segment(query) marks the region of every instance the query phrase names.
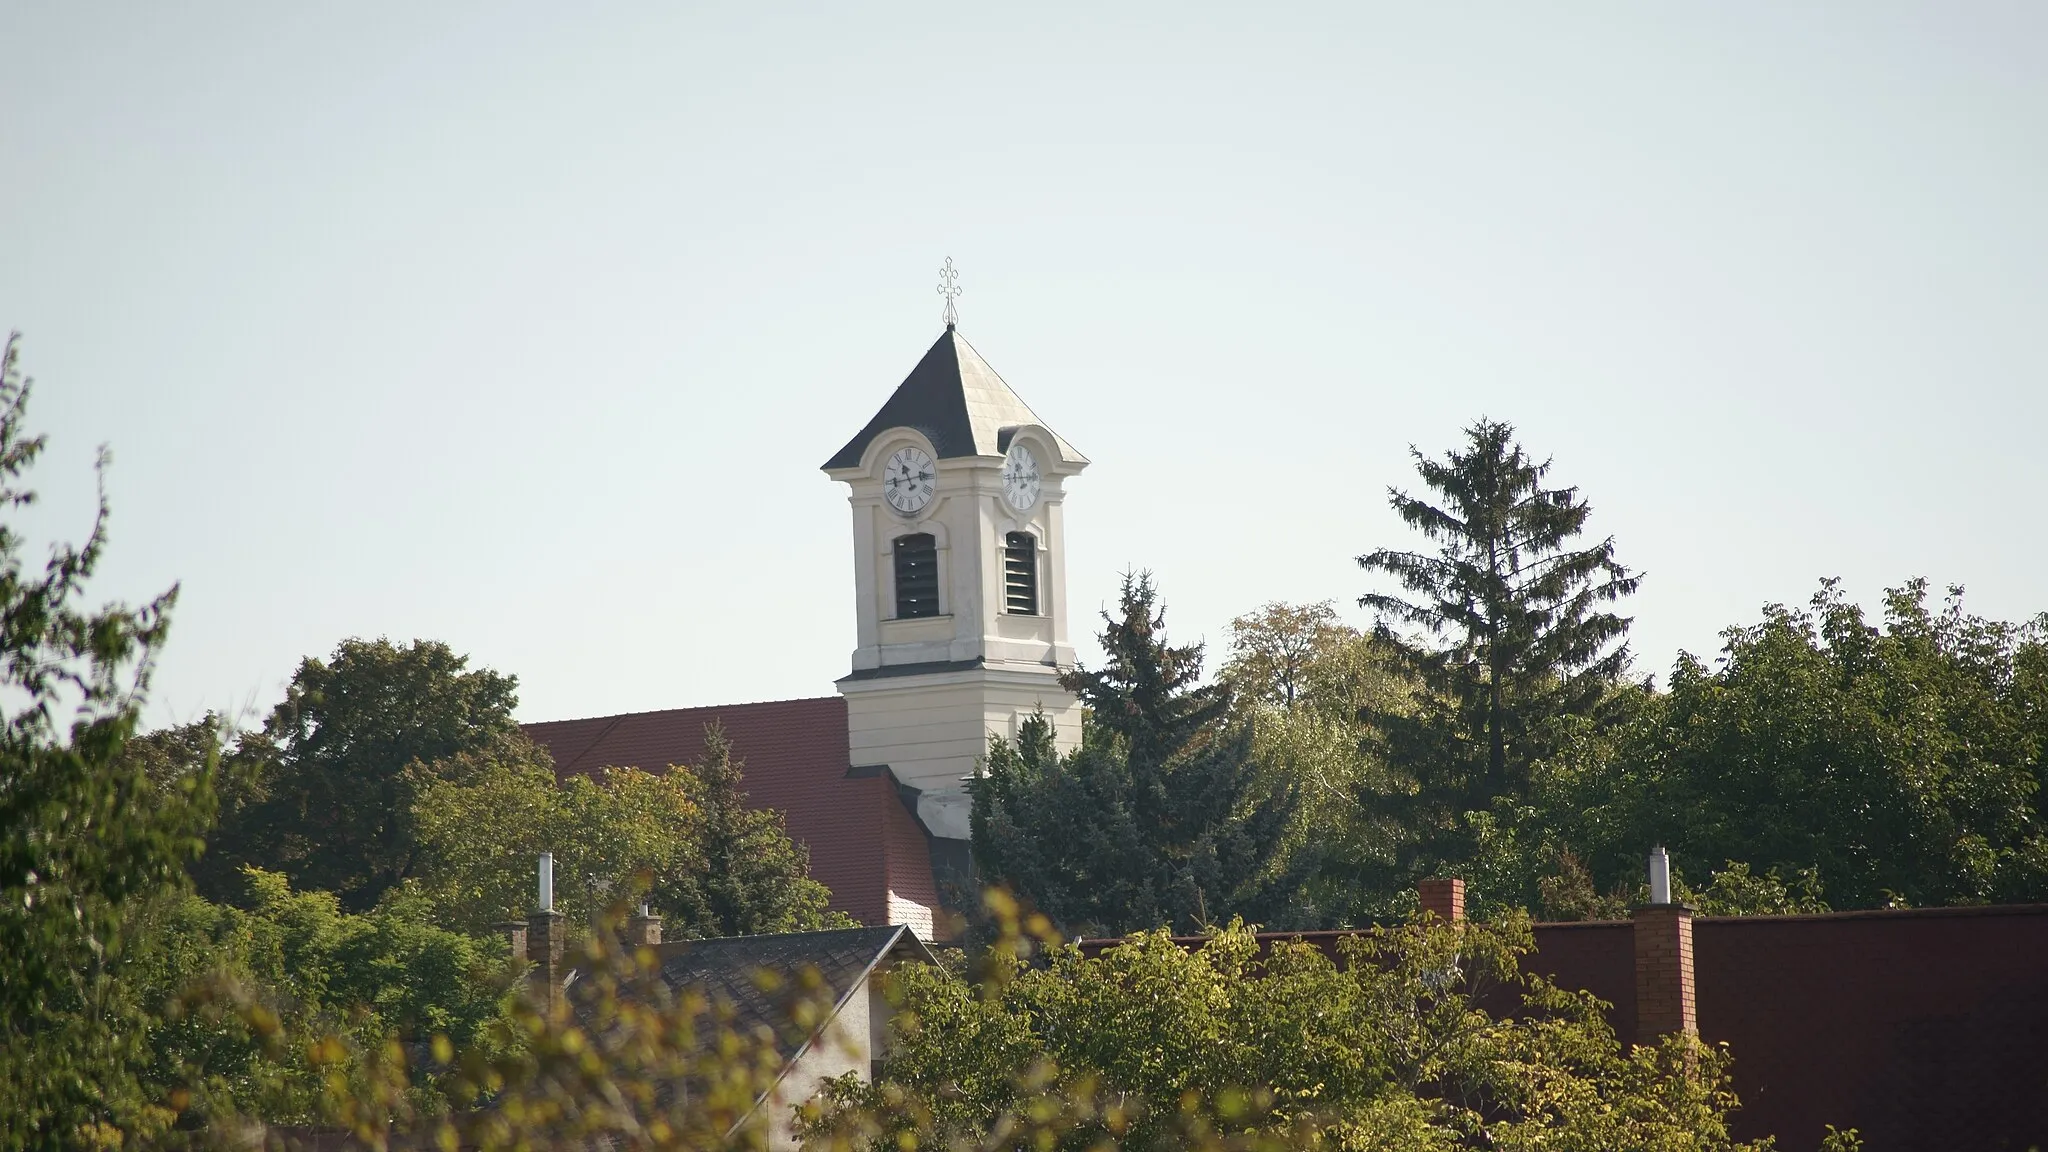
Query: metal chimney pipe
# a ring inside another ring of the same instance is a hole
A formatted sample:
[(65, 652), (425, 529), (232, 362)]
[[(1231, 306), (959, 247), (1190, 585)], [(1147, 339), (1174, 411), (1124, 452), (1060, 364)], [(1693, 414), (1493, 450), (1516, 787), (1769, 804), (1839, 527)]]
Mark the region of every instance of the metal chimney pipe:
[(1648, 858), (1648, 876), (1650, 891), (1649, 902), (1654, 905), (1667, 905), (1672, 903), (1669, 856), (1666, 850), (1661, 844), (1653, 848)]
[(538, 872), (538, 909), (543, 912), (554, 912), (554, 860), (551, 852), (544, 852), (539, 855)]

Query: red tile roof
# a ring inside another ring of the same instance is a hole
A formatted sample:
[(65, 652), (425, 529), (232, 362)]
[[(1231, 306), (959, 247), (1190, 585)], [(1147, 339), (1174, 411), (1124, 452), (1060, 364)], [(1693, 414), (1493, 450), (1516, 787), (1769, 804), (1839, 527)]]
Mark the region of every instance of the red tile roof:
[[(811, 875), (832, 890), (832, 906), (865, 924), (879, 925), (902, 919), (901, 901), (910, 900), (928, 907), (937, 904), (924, 832), (899, 799), (893, 779), (884, 773), (849, 778), (850, 750), (845, 700), (832, 697), (668, 710), (523, 725), (526, 734), (551, 752), (559, 776), (592, 773), (604, 767), (632, 767), (655, 772), (701, 761), (706, 725), (719, 723), (744, 767), (743, 784), (752, 807), (782, 811), (791, 837), (809, 848)], [(891, 891), (897, 896), (899, 916), (891, 917)]]

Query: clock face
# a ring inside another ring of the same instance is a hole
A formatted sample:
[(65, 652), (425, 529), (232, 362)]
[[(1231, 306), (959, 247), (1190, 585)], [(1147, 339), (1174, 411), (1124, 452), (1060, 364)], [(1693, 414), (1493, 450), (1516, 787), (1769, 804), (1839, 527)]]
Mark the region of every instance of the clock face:
[(929, 503), (935, 492), (935, 467), (932, 457), (917, 447), (905, 447), (894, 453), (885, 466), (884, 490), (886, 500), (897, 511), (908, 514), (918, 512)]
[(1041, 488), (1041, 476), (1037, 463), (1028, 448), (1021, 444), (1014, 444), (1008, 452), (1002, 471), (1003, 491), (1006, 502), (1016, 511), (1027, 511), (1037, 502)]

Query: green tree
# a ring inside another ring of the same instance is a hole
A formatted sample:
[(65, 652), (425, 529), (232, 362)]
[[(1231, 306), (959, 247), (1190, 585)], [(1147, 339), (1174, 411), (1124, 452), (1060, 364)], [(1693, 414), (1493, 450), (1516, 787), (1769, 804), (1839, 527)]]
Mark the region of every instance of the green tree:
[(514, 720), (516, 679), (487, 669), (468, 670), (467, 659), (440, 642), (420, 640), (401, 646), (384, 639), (342, 641), (328, 660), (305, 659), (261, 731), (244, 737), (235, 753), (245, 791), (223, 822), (220, 857), (210, 875), (216, 879), (247, 863), (283, 870), (297, 887), (334, 891), (350, 911), (364, 911), (417, 869), (416, 798), (437, 772), (464, 764), (461, 753), (501, 754), (523, 739)]
[(1958, 588), (1939, 609), (1928, 605), (1924, 579), (1888, 591), (1880, 628), (1829, 579), (1804, 611), (1770, 605), (1759, 624), (1728, 629), (1717, 667), (1681, 653), (1666, 693), (1653, 699), (1635, 719), (1610, 732), (1579, 731), (1539, 773), (1529, 824), (1585, 853), (1594, 874), (1605, 880), (1632, 873), (1645, 846), (1664, 842), (1682, 864), (1730, 861), (1758, 870), (1729, 893), (1770, 877), (1802, 898), (1848, 908), (2048, 899), (2048, 845), (2039, 802), (2048, 747), (2048, 617), (2023, 626), (1964, 613)]
[[(655, 974), (662, 960), (653, 950), (627, 947), (609, 930), (595, 932), (570, 947), (580, 975), (569, 997), (551, 1006), (515, 997), (491, 1031), (518, 1039), (518, 1044), (462, 1047), (438, 1037), (417, 1058), (404, 1046), (366, 1052), (351, 1074), (330, 1076), (321, 1101), (323, 1114), (368, 1146), (475, 1148), (483, 1151), (602, 1146), (658, 1152), (721, 1149), (752, 1152), (785, 1145), (788, 1135), (761, 1098), (776, 1086), (789, 1049), (828, 1050), (842, 1038), (831, 989), (812, 968), (758, 971), (753, 985), (782, 1009), (766, 1026), (736, 1027), (729, 1002), (713, 988), (672, 988)], [(878, 1133), (890, 1133), (889, 1148), (948, 1146), (961, 1152), (1090, 1147), (1171, 1147), (1189, 1152), (1306, 1152), (1317, 1145), (1315, 1132), (1305, 1125), (1281, 1132), (1243, 1131), (1243, 1093), (1225, 1092), (1218, 1100), (1147, 1102), (1053, 1077), (1013, 1092), (1013, 1104), (982, 1130), (948, 1140), (919, 1101), (898, 1095), (824, 1114), (816, 1101), (806, 1104), (805, 1146), (816, 1152), (866, 1152)], [(272, 1049), (310, 1052), (315, 1067), (335, 1068), (350, 1046), (348, 1039), (284, 1025), (273, 1030)], [(1139, 1144), (1128, 1118), (1152, 1114)], [(259, 1126), (235, 1133), (250, 1145), (266, 1136)], [(418, 1092), (422, 1064), (437, 1092)], [(605, 914), (607, 929), (626, 913), (620, 904)], [(1008, 930), (995, 946), (1009, 950), (1014, 932)], [(241, 1003), (253, 1023), (262, 1006)]]
[(1362, 709), (1375, 713), (1401, 711), (1413, 697), (1414, 685), (1386, 643), (1341, 621), (1331, 601), (1299, 605), (1273, 602), (1233, 619), (1227, 627), (1230, 649), (1217, 678), (1232, 691), (1239, 708), (1273, 707), (1292, 712), (1307, 710), (1354, 722)]
[(118, 604), (92, 610), (79, 603), (106, 547), (108, 506), (103, 481), (96, 518), (83, 544), (56, 546), (39, 574), (25, 567), (15, 515), (36, 498), (23, 480), (46, 444), (23, 425), (31, 384), (18, 373), (18, 337), (10, 337), (0, 360), (0, 582), (0, 956), (0, 1146), (71, 1147), (118, 1143), (124, 1133), (147, 1133), (169, 1117), (143, 1088), (148, 1016), (126, 973), (155, 946), (139, 911), (179, 885), (212, 810), (210, 771), (204, 765), (166, 787), (153, 780), (140, 758), (126, 755), (154, 656), (163, 642), (175, 590), (136, 609)]
[(707, 727), (704, 761), (695, 767), (670, 769), (673, 775), (693, 782), (692, 796), (700, 816), (697, 840), (703, 866), (689, 870), (672, 870), (657, 877), (651, 896), (681, 933), (702, 938), (815, 930), (853, 924), (845, 915), (828, 911), (830, 891), (809, 876), (808, 850), (788, 837), (782, 814), (772, 810), (750, 808), (741, 785), (744, 769), (719, 725)]
[(1287, 836), (1286, 854), (1312, 853), (1316, 865), (1293, 899), (1305, 923), (1356, 923), (1392, 913), (1405, 904), (1406, 890), (1387, 900), (1372, 884), (1401, 831), (1358, 803), (1361, 791), (1384, 792), (1392, 786), (1382, 751), (1362, 715), (1404, 713), (1412, 708), (1415, 686), (1383, 641), (1341, 622), (1328, 601), (1304, 605), (1270, 603), (1230, 621), (1228, 657), (1217, 678), (1234, 692), (1237, 715), (1253, 729), (1252, 754), (1268, 787), (1295, 787), (1301, 798)]
[(1406, 785), (1362, 797), (1413, 834), (1396, 855), (1396, 873), (1405, 880), (1470, 856), (1475, 844), (1462, 815), (1487, 809), (1497, 796), (1526, 797), (1531, 766), (1547, 752), (1558, 720), (1591, 714), (1628, 668), (1627, 619), (1602, 608), (1635, 591), (1640, 579), (1615, 560), (1613, 538), (1574, 549), (1592, 511), (1577, 489), (1543, 487), (1552, 463), (1529, 458), (1508, 424), (1482, 419), (1465, 430), (1466, 444), (1437, 461), (1410, 447), (1416, 468), (1439, 503), (1391, 487), (1390, 503), (1403, 520), (1434, 544), (1432, 552), (1378, 549), (1357, 558), (1361, 568), (1393, 578), (1402, 593), (1368, 592), (1358, 603), (1380, 615), (1377, 634), (1426, 688), (1412, 711), (1371, 713), (1393, 767), (1408, 778)]
[[(344, 1038), (343, 1052), (372, 1052), (391, 1041), (420, 1048), (439, 1035), (467, 1044), (485, 1044), (513, 975), (503, 945), (436, 927), (425, 903), (401, 887), (366, 915), (347, 914), (331, 892), (294, 892), (282, 874), (247, 869), (243, 909), (180, 893), (151, 911), (159, 945), (131, 974), (157, 1019), (151, 1033), (152, 1077), (181, 1108), (181, 1128), (219, 1127), (234, 1115), (299, 1125), (320, 1120), (328, 1075), (361, 1076), (354, 1060), (308, 1059), (305, 1051), (265, 1043), (265, 1029), (278, 1026), (300, 1035)], [(430, 1096), (427, 1080), (416, 1075), (411, 1089), (416, 1099)], [(222, 1008), (237, 1004), (254, 1020)]]
[(1074, 669), (1062, 681), (1088, 708), (1081, 746), (1068, 756), (1059, 756), (1043, 718), (1028, 720), (1014, 744), (995, 737), (976, 785), (972, 819), (975, 859), (985, 882), (1009, 885), (1065, 924), (1118, 932), (1166, 924), (1188, 929), (1239, 914), (1285, 921), (1298, 876), (1285, 873), (1280, 851), (1299, 796), (1293, 788), (1264, 788), (1251, 753), (1252, 730), (1231, 720), (1232, 694), (1224, 684), (1199, 685), (1203, 646), (1173, 647), (1165, 638), (1163, 612), (1149, 574), (1125, 576), (1117, 614), (1104, 613), (1106, 663), (1100, 670)]
[[(168, 793), (179, 791), (202, 774), (217, 767), (222, 755), (227, 728), (222, 718), (209, 712), (203, 719), (135, 735), (126, 742), (122, 751), (124, 767), (137, 768), (162, 791)], [(220, 782), (217, 778), (214, 782), (218, 792)]]
[(559, 783), (545, 751), (528, 743), (494, 758), (469, 753), (460, 766), (445, 765), (417, 796), (415, 818), (421, 851), (418, 887), (446, 926), (477, 934), (493, 931), (500, 922), (524, 919), (536, 904), (536, 861), (541, 852), (553, 852), (556, 866), (556, 905), (574, 925), (586, 924), (598, 908), (650, 881), (657, 886), (685, 883), (706, 868), (701, 839), (704, 815), (686, 774), (657, 775), (633, 769), (606, 769), (595, 777), (575, 776)]
[[(1497, 926), (1404, 927), (1348, 938), (1334, 957), (1300, 941), (1262, 947), (1241, 924), (1213, 933), (1202, 947), (1190, 950), (1150, 932), (1092, 955), (1050, 939), (1042, 956), (992, 949), (973, 975), (913, 965), (892, 972), (891, 995), (901, 1003), (894, 1046), (874, 1084), (850, 1076), (829, 1086), (833, 1104), (815, 1121), (818, 1130), (865, 1130), (876, 1148), (976, 1145), (1041, 1094), (1121, 1102), (1120, 1107), (1038, 1147), (1179, 1147), (1190, 1118), (1223, 1139), (1279, 1138), (1307, 1129), (1326, 1147), (1388, 1150), (1684, 1148), (1702, 1150), (1740, 1148), (1728, 1135), (1727, 1053), (1682, 1038), (1631, 1050), (1619, 1045), (1591, 996), (1559, 991), (1520, 973), (1515, 960), (1530, 947), (1522, 921)], [(1480, 1004), (1516, 1003), (1520, 1010), (1495, 1016)]]
[(546, 751), (520, 740), (494, 756), (466, 753), (459, 764), (436, 766), (415, 804), (421, 853), (417, 888), (447, 926), (473, 933), (488, 933), (500, 922), (524, 918), (535, 902), (535, 861), (544, 850), (556, 856), (557, 907), (578, 926), (612, 901), (630, 894), (646, 899), (665, 916), (664, 933), (671, 938), (698, 938), (849, 926), (851, 921), (826, 909), (831, 893), (808, 875), (808, 853), (788, 837), (778, 812), (749, 809), (739, 785), (743, 766), (733, 759), (722, 731), (712, 728), (704, 764), (656, 773), (619, 767), (558, 782)]

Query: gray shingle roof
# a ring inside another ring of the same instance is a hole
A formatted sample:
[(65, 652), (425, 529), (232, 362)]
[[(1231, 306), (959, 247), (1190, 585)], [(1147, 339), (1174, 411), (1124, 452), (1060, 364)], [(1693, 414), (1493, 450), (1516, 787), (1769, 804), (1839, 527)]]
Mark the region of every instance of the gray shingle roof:
[[(889, 428), (906, 427), (918, 430), (932, 442), (940, 459), (973, 456), (1000, 456), (1008, 448), (1004, 431), (1022, 425), (1046, 426), (964, 339), (949, 326), (866, 426), (822, 467), (827, 470), (859, 466), (862, 454), (874, 437)], [(1085, 463), (1085, 458), (1054, 433), (1062, 460)]]
[(891, 956), (936, 962), (929, 950), (908, 927), (897, 925), (825, 931), (668, 942), (657, 947), (662, 981), (673, 991), (698, 986), (714, 1001), (729, 1001), (735, 1012), (733, 1027), (746, 1034), (763, 1025), (777, 1037), (785, 1060), (795, 1057), (803, 1038), (789, 1035), (785, 1013), (787, 992), (762, 991), (755, 974), (770, 971), (787, 980), (807, 967), (815, 968), (826, 985), (835, 1008), (844, 1002), (870, 970)]

